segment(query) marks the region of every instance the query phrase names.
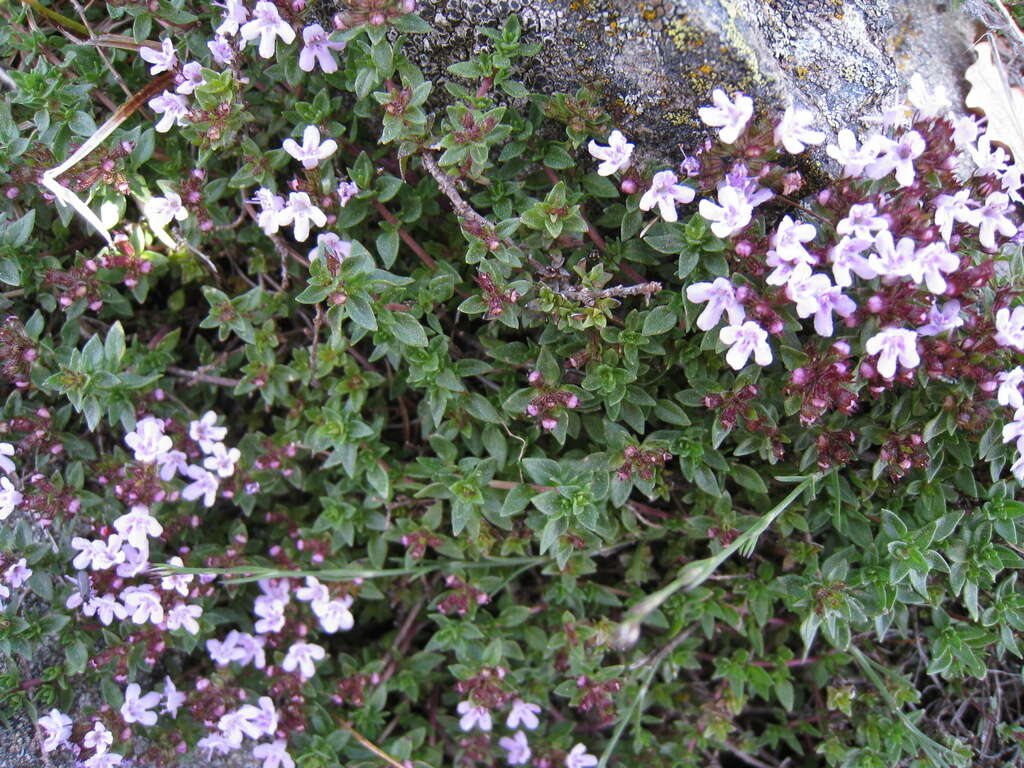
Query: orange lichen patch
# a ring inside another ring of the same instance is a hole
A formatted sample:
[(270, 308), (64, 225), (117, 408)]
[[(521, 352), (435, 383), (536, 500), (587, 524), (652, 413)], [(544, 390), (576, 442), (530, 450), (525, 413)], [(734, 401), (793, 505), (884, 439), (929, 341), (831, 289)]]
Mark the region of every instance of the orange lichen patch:
[(694, 50), (703, 46), (706, 41), (704, 32), (693, 27), (688, 21), (686, 15), (682, 14), (667, 25), (666, 32), (676, 49), (682, 51)]

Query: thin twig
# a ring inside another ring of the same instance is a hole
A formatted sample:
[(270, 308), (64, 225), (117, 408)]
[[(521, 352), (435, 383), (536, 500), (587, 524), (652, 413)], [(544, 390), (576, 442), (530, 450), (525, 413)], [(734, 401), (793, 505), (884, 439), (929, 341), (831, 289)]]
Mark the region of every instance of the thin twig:
[(440, 190), (451, 202), (453, 207), (460, 216), (482, 230), (493, 230), (494, 226), (484, 217), (473, 209), (471, 205), (464, 200), (455, 185), (455, 180), (440, 168), (430, 152), (424, 151), (421, 156), (423, 164), (437, 183)]
[(196, 371), (191, 371), (174, 366), (170, 366), (165, 370), (169, 373), (178, 377), (190, 380), (197, 383), (205, 383), (229, 387), (235, 387), (240, 384), (240, 380), (211, 375)]
[(405, 229), (401, 227), (396, 217), (378, 200), (374, 200), (373, 205), (383, 218), (390, 224), (395, 227), (400, 237), (428, 269), (432, 270), (436, 270), (436, 262), (422, 247)]
[(345, 729), (350, 732), (361, 745), (381, 759), (395, 768), (406, 768), (406, 766), (395, 758), (390, 755), (359, 732), (349, 721), (342, 719), (338, 719), (339, 724)]
[(554, 290), (555, 293), (563, 297), (574, 301), (578, 301), (590, 306), (600, 299), (624, 297), (642, 295), (648, 298), (661, 291), (663, 286), (660, 282), (653, 281), (630, 286), (613, 286), (605, 289), (597, 290), (579, 288), (581, 289)]

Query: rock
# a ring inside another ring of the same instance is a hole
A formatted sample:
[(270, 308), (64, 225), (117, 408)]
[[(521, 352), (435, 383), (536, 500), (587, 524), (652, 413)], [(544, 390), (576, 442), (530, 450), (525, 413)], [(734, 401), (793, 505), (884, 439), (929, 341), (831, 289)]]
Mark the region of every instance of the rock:
[(679, 159), (678, 144), (691, 149), (707, 134), (695, 116), (698, 107), (710, 103), (711, 89), (741, 90), (755, 98), (755, 109), (780, 109), (792, 103), (811, 109), (834, 132), (875, 111), (901, 89), (912, 72), (921, 72), (932, 86), (943, 85), (956, 101), (962, 101), (962, 72), (970, 62), (971, 19), (952, 8), (952, 3), (921, 0), (592, 0), (422, 0), (419, 13), (434, 27), (434, 33), (411, 40), (412, 57), (434, 78), (445, 77), (445, 68), (488, 42), (478, 31), (482, 26), (500, 26), (511, 12), (520, 15), (526, 40), (543, 42), (541, 53), (522, 64), (527, 85), (544, 92), (573, 92), (584, 83), (595, 87), (617, 126), (651, 154)]

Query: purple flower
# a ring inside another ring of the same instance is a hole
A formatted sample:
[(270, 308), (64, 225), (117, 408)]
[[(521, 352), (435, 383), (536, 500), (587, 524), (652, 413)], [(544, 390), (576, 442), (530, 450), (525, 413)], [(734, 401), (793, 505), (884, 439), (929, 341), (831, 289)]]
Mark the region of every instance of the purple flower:
[(164, 197), (152, 197), (143, 205), (143, 212), (156, 228), (165, 228), (172, 220), (183, 221), (188, 217), (188, 211), (182, 204), (181, 198), (178, 194), (171, 192)]
[(861, 175), (867, 166), (875, 160), (877, 153), (868, 142), (858, 149), (856, 135), (850, 129), (841, 129), (837, 136), (837, 144), (830, 144), (826, 146), (826, 153), (843, 166), (843, 175), (847, 177), (856, 177)]
[(132, 621), (136, 624), (143, 624), (149, 622), (160, 625), (164, 620), (164, 610), (160, 599), (154, 587), (148, 583), (143, 585), (127, 587), (121, 592), (121, 597)]
[(893, 235), (886, 229), (875, 236), (874, 251), (868, 256), (868, 264), (879, 276), (894, 277), (907, 276), (913, 267), (916, 253), (916, 244), (910, 237), (901, 238), (898, 243), (894, 243)]
[(98, 754), (105, 754), (113, 741), (113, 735), (102, 722), (96, 721), (90, 731), (86, 733), (83, 739), (82, 744), (85, 748), (94, 750)]
[(797, 154), (803, 152), (807, 145), (819, 145), (825, 140), (825, 134), (812, 128), (815, 121), (814, 115), (808, 110), (795, 108), (791, 106), (786, 109), (780, 121), (775, 128), (773, 136), (776, 144), (781, 145), (791, 154)]
[(938, 227), (943, 240), (948, 243), (951, 236), (954, 222), (968, 223), (976, 227), (980, 224), (980, 217), (977, 211), (971, 208), (970, 189), (964, 189), (952, 195), (942, 194), (932, 199), (931, 203), (935, 207), (934, 222)]
[(155, 130), (160, 133), (168, 132), (173, 125), (184, 126), (188, 124), (186, 117), (189, 111), (186, 97), (166, 90), (162, 94), (152, 99), (148, 103), (151, 109), (162, 116), (155, 126)]
[(203, 466), (208, 470), (216, 472), (219, 477), (224, 478), (231, 477), (234, 473), (236, 464), (240, 457), (240, 451), (236, 448), (227, 449), (223, 443), (215, 443), (212, 447), (211, 454), (204, 459)]
[(970, 149), (972, 159), (977, 167), (976, 173), (982, 175), (998, 175), (1004, 173), (1008, 166), (1009, 157), (1001, 146), (992, 149), (990, 137), (986, 133), (978, 139), (977, 146)]
[(598, 759), (587, 752), (586, 748), (582, 743), (578, 743), (572, 749), (565, 759), (565, 768), (591, 768), (598, 764)]
[(707, 126), (719, 128), (718, 137), (723, 143), (730, 144), (736, 141), (753, 114), (753, 102), (749, 97), (742, 94), (737, 94), (735, 101), (730, 101), (722, 89), (716, 88), (712, 93), (712, 100), (715, 107), (701, 107), (698, 111), (699, 117)]
[(943, 294), (948, 286), (943, 274), (955, 271), (959, 266), (960, 260), (956, 255), (950, 252), (945, 244), (941, 242), (934, 242), (915, 251), (913, 260), (909, 263), (907, 273), (916, 283), (925, 282), (928, 290), (934, 294)]
[(731, 347), (726, 355), (726, 362), (735, 370), (741, 370), (746, 364), (752, 352), (757, 365), (766, 366), (772, 362), (772, 352), (767, 341), (768, 333), (753, 321), (746, 321), (741, 324), (730, 325), (722, 328), (719, 333), (719, 341)]
[(186, 701), (186, 696), (179, 692), (169, 676), (165, 676), (163, 695), (164, 703), (163, 712), (170, 715), (172, 718), (176, 716), (178, 710)]
[(506, 751), (506, 759), (509, 765), (524, 765), (528, 763), (532, 754), (526, 736), (520, 729), (515, 733), (513, 737), (504, 737), (500, 739), (498, 743), (500, 747)]
[(202, 607), (197, 605), (187, 605), (179, 602), (168, 611), (166, 624), (168, 629), (172, 631), (182, 628), (190, 634), (197, 635), (200, 629), (198, 621), (203, 612)]
[(273, 736), (277, 730), (279, 717), (273, 702), (268, 696), (261, 696), (258, 700), (258, 706), (250, 704), (243, 705), (238, 712), (249, 722), (251, 726), (258, 734), (255, 738), (263, 736)]
[(105, 752), (95, 754), (87, 759), (81, 764), (83, 768), (115, 768), (123, 763), (124, 757), (118, 753)]
[(467, 732), (478, 726), (481, 731), (490, 731), (492, 728), (492, 721), (490, 712), (488, 708), (466, 700), (458, 703), (457, 708), (457, 712), (461, 715), (459, 725), (462, 731)]
[(260, 618), (254, 623), (254, 628), (257, 633), (264, 634), (279, 632), (285, 626), (285, 602), (266, 596), (260, 596), (254, 602), (253, 613)]
[(317, 245), (307, 254), (311, 262), (323, 254), (328, 254), (334, 259), (338, 261), (343, 261), (351, 255), (352, 245), (350, 241), (343, 240), (337, 235), (333, 233), (325, 233), (318, 235)]
[(298, 600), (314, 603), (326, 602), (330, 600), (330, 595), (328, 589), (315, 577), (310, 576), (305, 579), (305, 587), (301, 587), (295, 590), (295, 595)]
[(109, 626), (116, 617), (120, 622), (127, 618), (128, 614), (127, 608), (117, 600), (113, 593), (107, 593), (103, 596), (93, 596), (82, 607), (82, 614), (89, 617), (96, 615), (104, 626)]
[(115, 534), (111, 534), (106, 541), (100, 540), (89, 540), (79, 537), (74, 537), (70, 545), (79, 552), (72, 562), (73, 567), (80, 570), (88, 568), (95, 570), (106, 570), (124, 561), (125, 555), (122, 549), (122, 536)]
[(353, 601), (351, 596), (346, 596), (325, 602), (312, 602), (312, 609), (314, 613), (320, 620), (322, 629), (328, 633), (334, 633), (338, 631), (349, 631), (354, 625), (354, 618), (350, 610)]
[(315, 673), (314, 662), (325, 658), (326, 653), (323, 647), (315, 644), (300, 641), (291, 645), (281, 665), (286, 672), (292, 672), (298, 667), (301, 679), (307, 679), (313, 677)]
[(709, 330), (718, 324), (723, 313), (728, 313), (729, 325), (736, 325), (742, 322), (745, 316), (745, 312), (743, 307), (736, 297), (734, 285), (727, 279), (719, 276), (712, 282), (695, 283), (687, 287), (686, 292), (687, 299), (694, 303), (708, 302), (708, 304), (699, 316), (696, 322), (698, 328), (705, 331)]
[(240, 26), (246, 23), (249, 15), (247, 10), (241, 0), (227, 0), (226, 5), (222, 6), (225, 10), (222, 22), (215, 31), (215, 35), (229, 37), (238, 33)]
[(33, 570), (27, 567), (27, 562), (26, 558), (22, 557), (7, 569), (4, 573), (4, 579), (11, 588), (18, 589), (31, 577)]
[(287, 745), (285, 740), (277, 740), (271, 743), (261, 744), (253, 748), (253, 756), (259, 759), (263, 760), (263, 768), (295, 768), (295, 763), (287, 751)]
[(313, 125), (307, 125), (303, 133), (303, 145), (298, 145), (292, 138), (286, 138), (283, 143), (283, 149), (296, 160), (300, 161), (303, 167), (308, 170), (316, 168), (320, 162), (334, 153), (339, 145), (332, 139), (328, 139), (321, 143), (319, 129)]
[(188, 465), (187, 456), (183, 451), (173, 450), (158, 457), (157, 462), (160, 467), (160, 477), (164, 482), (168, 482), (174, 478), (177, 473), (185, 474), (184, 473)]
[(1004, 426), (1002, 430), (1002, 440), (1004, 444), (1016, 439), (1018, 446), (1018, 450), (1021, 450), (1024, 439), (1024, 408), (1018, 408), (1015, 413), (1012, 421)]
[(160, 703), (160, 693), (152, 691), (140, 697), (141, 689), (138, 683), (132, 683), (125, 689), (124, 701), (120, 709), (121, 716), (125, 723), (129, 724), (137, 722), (145, 726), (155, 725), (157, 721), (157, 713), (149, 711)]
[(691, 203), (695, 196), (695, 190), (689, 187), (678, 184), (678, 178), (675, 173), (669, 170), (664, 170), (655, 174), (652, 180), (651, 187), (644, 193), (639, 202), (639, 210), (650, 211), (656, 204), (663, 220), (667, 222), (676, 222), (678, 217), (676, 209), (676, 203)]
[(214, 504), (219, 486), (219, 482), (215, 475), (196, 465), (189, 465), (185, 474), (194, 481), (181, 490), (182, 498), (188, 501), (194, 501), (202, 496), (204, 505), (209, 508)]
[(304, 45), (299, 54), (299, 68), (306, 72), (312, 71), (317, 63), (326, 75), (337, 71), (338, 65), (332, 51), (345, 49), (346, 42), (331, 41), (322, 26), (318, 22), (303, 28), (303, 37)]
[(764, 280), (769, 285), (781, 286), (792, 280), (806, 279), (810, 274), (810, 269), (818, 260), (804, 248), (803, 243), (812, 241), (816, 235), (816, 228), (808, 223), (794, 221), (787, 215), (782, 218), (772, 239), (773, 248), (767, 252), (766, 264), (775, 268)]
[(269, 189), (261, 188), (256, 191), (252, 202), (260, 206), (261, 210), (257, 218), (257, 224), (267, 236), (272, 235), (278, 231), (280, 224), (278, 219), (287, 206), (283, 196), (273, 194)]
[(827, 276), (816, 273), (801, 281), (791, 281), (787, 288), (787, 293), (796, 304), (797, 315), (802, 319), (813, 315), (815, 331), (822, 337), (832, 337), (834, 330), (832, 316), (833, 312), (844, 318), (853, 314), (857, 305), (848, 297), (843, 295), (840, 287), (832, 286)]
[(195, 89), (205, 84), (205, 80), (202, 76), (202, 67), (200, 63), (193, 61), (184, 65), (180, 76), (181, 80), (175, 90), (178, 94), (189, 95), (193, 93)]
[(872, 239), (874, 232), (888, 229), (888, 220), (883, 217), (877, 216), (877, 210), (872, 203), (852, 205), (846, 217), (836, 224), (836, 232), (840, 235), (850, 235), (860, 238)]
[(698, 207), (698, 211), (703, 218), (712, 222), (711, 227), (712, 232), (719, 238), (726, 238), (738, 232), (750, 223), (753, 211), (753, 207), (741, 191), (731, 186), (724, 186), (718, 189), (718, 205), (707, 200), (701, 200)]
[(114, 527), (123, 539), (138, 549), (148, 548), (148, 537), (157, 538), (163, 531), (163, 527), (150, 513), (148, 507), (138, 505), (132, 507), (128, 513), (120, 516), (113, 523)]
[(871, 268), (868, 259), (860, 255), (874, 244), (871, 239), (845, 237), (829, 251), (829, 255), (836, 284), (842, 287), (846, 287), (852, 285), (851, 271), (862, 279), (871, 279), (878, 276), (877, 272)]
[(963, 325), (964, 321), (960, 314), (960, 301), (950, 300), (940, 309), (937, 303), (933, 304), (929, 311), (928, 323), (918, 328), (917, 332), (919, 336), (935, 336), (953, 330)]
[(268, 0), (259, 0), (253, 12), (253, 19), (244, 24), (240, 29), (241, 36), (247, 43), (259, 36), (259, 55), (266, 60), (275, 55), (276, 41), (279, 36), (285, 44), (289, 44), (295, 39), (295, 31), (289, 24), (282, 19), (276, 6)]
[(917, 350), (917, 333), (906, 329), (886, 328), (868, 339), (865, 345), (865, 351), (870, 355), (878, 355), (877, 371), (885, 378), (890, 379), (895, 376), (897, 362), (907, 369), (916, 367), (920, 362), (920, 357)]
[(164, 434), (164, 426), (162, 420), (152, 417), (146, 417), (137, 421), (135, 430), (126, 434), (125, 439), (126, 445), (133, 450), (135, 460), (147, 464), (157, 461), (160, 456), (170, 451), (173, 446), (172, 439)]
[(995, 321), (997, 332), (994, 339), (1001, 346), (1010, 346), (1024, 353), (1024, 306), (1019, 306), (1011, 310), (1005, 307), (997, 310)]
[(340, 207), (344, 208), (350, 200), (360, 192), (356, 183), (351, 181), (347, 182), (343, 181), (338, 184), (337, 191)]
[(602, 161), (598, 168), (597, 173), (601, 176), (608, 176), (628, 168), (634, 147), (633, 143), (628, 143), (624, 135), (619, 130), (613, 130), (608, 138), (609, 146), (600, 146), (593, 139), (588, 143), (588, 150), (592, 156)]
[(177, 63), (177, 57), (172, 43), (169, 38), (164, 38), (159, 49), (154, 48), (149, 45), (144, 45), (139, 48), (139, 55), (146, 62), (151, 64), (150, 75), (156, 75), (162, 72), (173, 70)]
[(235, 52), (233, 47), (224, 36), (218, 36), (207, 42), (207, 46), (216, 64), (223, 66), (230, 64), (234, 57)]

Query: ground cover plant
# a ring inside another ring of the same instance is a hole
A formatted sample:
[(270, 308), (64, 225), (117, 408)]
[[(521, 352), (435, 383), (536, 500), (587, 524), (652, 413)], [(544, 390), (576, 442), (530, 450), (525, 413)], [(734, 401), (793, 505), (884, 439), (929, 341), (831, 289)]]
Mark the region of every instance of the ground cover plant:
[[(797, 106), (775, 112), (723, 84), (696, 115), (709, 139), (671, 159), (645, 158), (590, 93), (532, 94), (518, 78), (518, 61), (532, 53), (513, 17), (443, 81), (429, 82), (405, 53), (406, 40), (429, 29), (411, 1), (360, 0), (341, 10), (266, 0), (214, 8), (178, 0), (53, 8), (30, 1), (1, 9), (0, 50), (8, 99), (0, 106), (1, 276), (0, 584), (0, 714), (32, 713), (41, 752), (92, 768), (163, 765), (244, 749), (264, 768), (351, 766), (891, 766), (1012, 765), (1021, 761), (1022, 502), (1024, 427), (1020, 164), (919, 76), (872, 122), (827, 135)], [(60, 662), (33, 672), (41, 648), (59, 648)], [(102, 704), (75, 703), (79, 690), (99, 689)]]

